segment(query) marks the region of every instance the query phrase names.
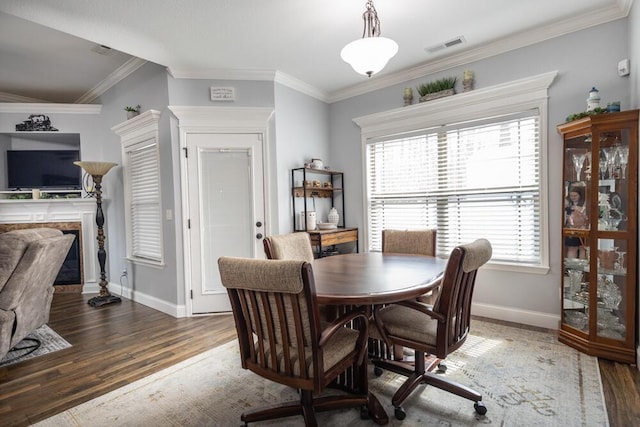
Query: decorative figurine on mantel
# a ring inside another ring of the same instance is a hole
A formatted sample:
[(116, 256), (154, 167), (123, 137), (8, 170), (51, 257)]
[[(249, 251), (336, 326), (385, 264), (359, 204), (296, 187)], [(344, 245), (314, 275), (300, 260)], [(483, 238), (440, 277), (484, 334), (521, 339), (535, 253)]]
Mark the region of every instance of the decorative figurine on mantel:
[(474, 76), (473, 71), (469, 70), (465, 70), (463, 74), (463, 92), (467, 92), (473, 90), (474, 80)]
[(413, 91), (411, 87), (405, 87), (404, 92), (404, 97), (403, 95), (404, 102), (404, 106), (408, 106), (412, 104), (413, 100)]
[(42, 114), (30, 114), (28, 119), (19, 124), (16, 124), (15, 127), (16, 131), (57, 131), (59, 130), (51, 125), (50, 117)]
[(600, 107), (600, 102), (601, 98), (600, 97), (599, 92), (595, 87), (591, 87), (593, 88), (589, 91), (589, 96), (587, 100), (587, 111), (592, 111)]

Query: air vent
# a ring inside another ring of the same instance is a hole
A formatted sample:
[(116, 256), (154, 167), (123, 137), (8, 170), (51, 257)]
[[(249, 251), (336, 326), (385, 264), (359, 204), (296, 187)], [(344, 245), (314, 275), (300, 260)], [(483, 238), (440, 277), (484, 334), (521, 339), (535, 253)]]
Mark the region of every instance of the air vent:
[(424, 49), (428, 53), (434, 53), (444, 49), (452, 47), (461, 44), (465, 42), (465, 38), (463, 36), (459, 36), (455, 38), (436, 45), (426, 48)]
[(90, 50), (101, 55), (109, 55), (112, 53), (112, 49), (110, 47), (103, 45), (96, 45), (95, 47)]

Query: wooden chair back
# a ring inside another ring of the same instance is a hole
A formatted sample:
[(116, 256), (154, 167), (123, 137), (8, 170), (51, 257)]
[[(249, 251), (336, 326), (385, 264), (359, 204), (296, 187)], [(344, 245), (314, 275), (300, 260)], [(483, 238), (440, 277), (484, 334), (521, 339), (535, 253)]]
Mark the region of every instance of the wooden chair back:
[(451, 252), (443, 277), (439, 297), (434, 306), (432, 311), (438, 319), (437, 333), (436, 356), (442, 358), (462, 345), (468, 335), (471, 317), (471, 305), (477, 272), (477, 270), (491, 258), (492, 250), (490, 242), (485, 239), (479, 239), (471, 243), (458, 246)]
[(264, 260), (223, 257), (218, 260), (222, 282), (229, 294), (237, 331), (243, 368), (248, 369), (263, 377), (298, 389), (309, 390), (319, 393), (332, 380), (358, 361), (363, 359), (366, 347), (365, 342), (367, 331), (355, 331), (343, 326), (357, 318), (362, 322), (367, 317), (362, 313), (351, 313), (327, 330), (321, 328), (312, 268), (308, 262), (296, 260)]

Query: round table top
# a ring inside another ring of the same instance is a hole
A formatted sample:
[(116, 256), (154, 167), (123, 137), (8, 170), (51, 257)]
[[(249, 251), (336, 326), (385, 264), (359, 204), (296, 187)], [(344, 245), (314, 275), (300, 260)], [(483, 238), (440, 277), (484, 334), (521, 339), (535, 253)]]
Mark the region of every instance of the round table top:
[(437, 280), (445, 268), (447, 260), (428, 256), (371, 252), (339, 255), (327, 257), (314, 260), (313, 268), (318, 304), (351, 305), (378, 304), (395, 302), (417, 297), (425, 293), (431, 284)]

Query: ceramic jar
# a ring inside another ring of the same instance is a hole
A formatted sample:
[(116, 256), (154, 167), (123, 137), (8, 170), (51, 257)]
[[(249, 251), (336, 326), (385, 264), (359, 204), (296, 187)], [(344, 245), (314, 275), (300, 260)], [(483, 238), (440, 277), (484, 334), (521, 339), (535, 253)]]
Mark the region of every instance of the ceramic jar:
[(339, 221), (339, 214), (335, 207), (332, 207), (329, 212), (327, 218), (329, 223), (331, 223), (337, 226), (337, 225)]

